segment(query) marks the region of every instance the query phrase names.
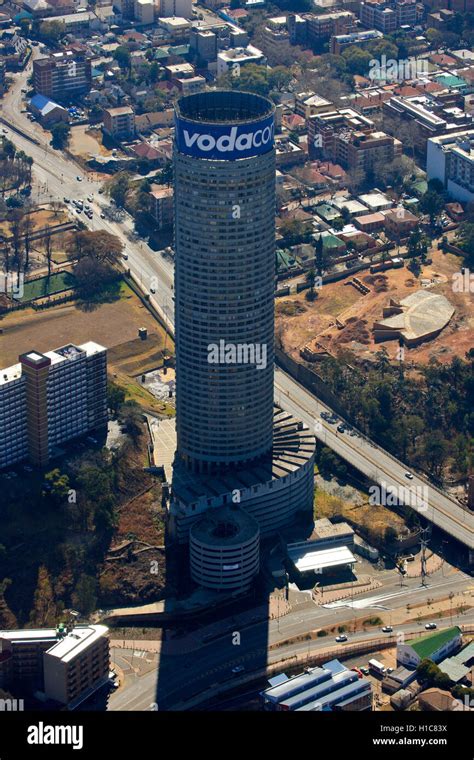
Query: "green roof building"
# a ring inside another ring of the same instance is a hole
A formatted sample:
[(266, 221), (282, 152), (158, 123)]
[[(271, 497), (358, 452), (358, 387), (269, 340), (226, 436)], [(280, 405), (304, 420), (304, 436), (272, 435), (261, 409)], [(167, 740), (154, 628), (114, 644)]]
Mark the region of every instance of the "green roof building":
[(453, 627), (420, 637), (397, 645), (397, 662), (405, 666), (414, 668), (424, 659), (429, 659), (436, 663), (440, 662), (451, 655), (460, 648), (462, 641), (462, 635), (459, 627), (455, 626)]

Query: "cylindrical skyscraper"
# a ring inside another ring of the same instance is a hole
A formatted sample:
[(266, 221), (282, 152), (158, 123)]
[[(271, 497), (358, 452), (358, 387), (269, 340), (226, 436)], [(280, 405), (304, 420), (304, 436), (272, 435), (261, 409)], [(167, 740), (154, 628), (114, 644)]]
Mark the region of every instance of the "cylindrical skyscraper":
[(174, 168), (175, 226), (175, 291), (177, 454), (194, 473), (210, 474), (236, 467), (272, 454), (273, 406), (275, 243), (275, 154), (273, 134), (274, 107), (270, 101), (257, 95), (235, 91), (214, 91), (183, 97), (176, 105)]

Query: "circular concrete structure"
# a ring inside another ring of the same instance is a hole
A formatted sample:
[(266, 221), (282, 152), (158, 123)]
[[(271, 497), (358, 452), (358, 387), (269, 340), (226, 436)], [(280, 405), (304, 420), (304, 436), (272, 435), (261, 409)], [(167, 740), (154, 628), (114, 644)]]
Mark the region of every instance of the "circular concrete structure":
[(225, 507), (211, 510), (193, 525), (190, 532), (190, 557), (191, 577), (197, 583), (206, 588), (225, 591), (244, 590), (248, 589), (259, 570), (259, 547), (260, 529), (255, 519), (236, 507)]
[(176, 106), (174, 165), (175, 217), (175, 252), (176, 402), (178, 455), (191, 471), (212, 474), (253, 462), (270, 453), (272, 448), (274, 337), (275, 232), (275, 152), (273, 144), (273, 104), (265, 98), (248, 93), (217, 91), (192, 95), (179, 100)]

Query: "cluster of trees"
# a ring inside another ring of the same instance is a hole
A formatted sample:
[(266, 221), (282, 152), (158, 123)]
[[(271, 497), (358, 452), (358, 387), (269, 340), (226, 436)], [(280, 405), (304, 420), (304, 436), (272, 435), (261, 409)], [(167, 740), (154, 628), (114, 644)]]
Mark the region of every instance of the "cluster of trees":
[(457, 232), (457, 237), (456, 242), (457, 244), (465, 254), (464, 261), (465, 265), (468, 267), (474, 268), (474, 203), (470, 203), (467, 208), (466, 213), (466, 219), (461, 223)]
[(30, 188), (32, 179), (32, 171), (33, 159), (22, 151), (18, 151), (13, 143), (4, 136), (0, 142), (0, 186), (2, 198), (11, 190), (19, 191), (23, 188)]
[(448, 675), (441, 670), (439, 666), (429, 659), (425, 657), (418, 665), (416, 669), (418, 678), (420, 681), (426, 684), (430, 687), (435, 687), (446, 690), (449, 690), (451, 685), (451, 680)]
[(390, 361), (386, 349), (382, 348), (376, 355), (376, 361), (366, 365), (359, 364), (349, 351), (343, 352), (337, 359), (329, 357), (320, 363), (319, 372), (348, 413), (353, 423), (394, 455), (441, 479), (448, 467), (456, 475), (465, 476), (469, 470), (474, 432), (474, 409), (472, 405), (474, 390), (474, 348), (469, 351), (464, 361), (456, 356), (450, 364), (443, 365), (433, 360), (427, 365), (418, 367), (415, 375), (405, 369), (403, 360), (394, 366)]
[(434, 50), (443, 47), (454, 49), (458, 48), (461, 43), (464, 47), (471, 48), (474, 46), (474, 14), (472, 11), (467, 13), (457, 13), (443, 25), (443, 30), (439, 30), (432, 28), (427, 29), (426, 36)]
[(118, 262), (123, 251), (123, 245), (119, 238), (105, 231), (93, 231), (83, 230), (75, 233), (72, 242), (74, 249), (74, 254), (77, 262), (74, 268), (77, 289), (82, 298), (88, 300), (101, 294), (109, 285), (117, 280), (118, 276), (115, 266)]
[(267, 96), (274, 92), (279, 92), (283, 91), (287, 88), (293, 77), (292, 72), (284, 66), (276, 66), (272, 69), (268, 69), (264, 66), (256, 64), (247, 64), (243, 66), (233, 69), (218, 79), (217, 86), (223, 89), (229, 89), (249, 91), (260, 95)]
[(31, 36), (40, 40), (46, 44), (56, 46), (65, 35), (66, 35), (67, 31), (65, 23), (57, 20), (46, 20), (34, 19), (30, 31)]
[(60, 122), (52, 126), (51, 130), (52, 138), (52, 147), (59, 150), (66, 148), (69, 142), (69, 140), (71, 129), (69, 123)]

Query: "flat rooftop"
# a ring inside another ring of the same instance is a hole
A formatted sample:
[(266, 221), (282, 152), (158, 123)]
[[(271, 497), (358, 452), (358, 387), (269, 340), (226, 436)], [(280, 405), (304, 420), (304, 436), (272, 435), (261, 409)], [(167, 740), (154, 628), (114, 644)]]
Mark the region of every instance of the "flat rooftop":
[(357, 561), (351, 551), (345, 546), (316, 550), (308, 548), (298, 547), (292, 548), (288, 547), (288, 556), (300, 573), (315, 571), (355, 564)]

